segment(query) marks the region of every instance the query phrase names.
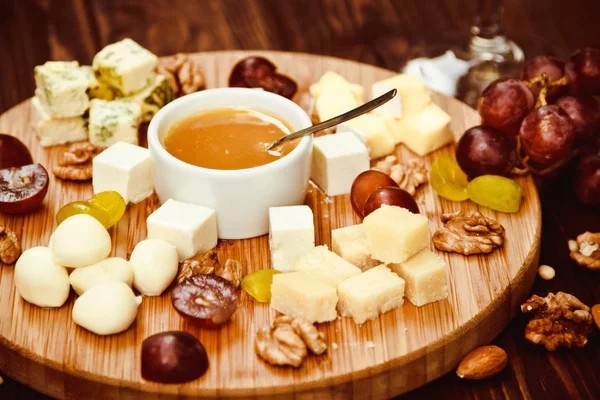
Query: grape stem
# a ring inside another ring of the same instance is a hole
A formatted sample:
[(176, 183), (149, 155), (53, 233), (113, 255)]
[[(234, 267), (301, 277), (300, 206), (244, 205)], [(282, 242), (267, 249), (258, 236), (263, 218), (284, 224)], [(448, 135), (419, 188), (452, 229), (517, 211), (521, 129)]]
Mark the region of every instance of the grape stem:
[(525, 83), (528, 87), (532, 87), (533, 85), (537, 85), (541, 88), (536, 102), (535, 108), (547, 105), (547, 93), (549, 88), (557, 86), (565, 86), (569, 84), (569, 79), (567, 73), (561, 78), (554, 81), (550, 81), (548, 76), (546, 72), (542, 72), (540, 75), (528, 81), (525, 81)]

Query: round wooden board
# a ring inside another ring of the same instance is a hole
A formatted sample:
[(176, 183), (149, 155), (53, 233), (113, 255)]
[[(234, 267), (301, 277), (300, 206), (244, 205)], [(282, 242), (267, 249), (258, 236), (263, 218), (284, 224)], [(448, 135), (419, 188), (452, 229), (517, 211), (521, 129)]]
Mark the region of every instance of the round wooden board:
[[(359, 327), (348, 317), (318, 326), (328, 337), (328, 352), (322, 356), (310, 356), (299, 369), (270, 367), (256, 357), (253, 346), (255, 331), (272, 320), (274, 313), (267, 304), (256, 303), (244, 293), (231, 321), (217, 330), (201, 330), (190, 325), (174, 311), (168, 293), (158, 297), (144, 298), (135, 323), (124, 333), (107, 337), (97, 336), (75, 325), (70, 317), (75, 294), (60, 309), (42, 309), (27, 303), (17, 295), (13, 281), (13, 266), (0, 266), (0, 370), (15, 379), (55, 398), (127, 399), (132, 398), (155, 399), (203, 397), (304, 398), (386, 398), (412, 390), (450, 371), (469, 350), (491, 341), (507, 324), (530, 289), (535, 276), (539, 253), (541, 218), (539, 199), (531, 177), (519, 178), (524, 190), (523, 206), (518, 214), (498, 213), (468, 201), (460, 203), (447, 201), (437, 196), (429, 184), (419, 189), (416, 196), (420, 209), (428, 216), (431, 234), (442, 225), (439, 218), (442, 213), (459, 210), (478, 211), (499, 221), (507, 229), (504, 248), (487, 255), (465, 257), (461, 255), (438, 252), (450, 266), (450, 294), (448, 299), (416, 308), (407, 299), (404, 305)], [(299, 98), (305, 97), (308, 86), (328, 70), (334, 70), (351, 81), (363, 84), (368, 90), (372, 82), (391, 76), (394, 72), (351, 61), (307, 54), (255, 51), (249, 52), (231, 51), (195, 54), (203, 67), (209, 88), (226, 86), (229, 73), (234, 63), (245, 56), (261, 54), (274, 61), (282, 72), (296, 78), (300, 88)], [(201, 379), (181, 385), (165, 385), (144, 381), (140, 374), (140, 353), (142, 340), (152, 334), (169, 330), (185, 330), (199, 338), (209, 354), (210, 368)], [(23, 216), (0, 215), (0, 226), (10, 227), (21, 236), (23, 249), (46, 244), (56, 225), (54, 215), (61, 206), (70, 201), (88, 199), (92, 194), (91, 183), (62, 182), (52, 176), (48, 194), (41, 209)], [(361, 222), (352, 211), (348, 195), (328, 199), (311, 185), (306, 201), (315, 214), (316, 243), (330, 245), (330, 230)], [(155, 195), (139, 204), (129, 207), (124, 217), (110, 232), (113, 242), (112, 256), (128, 257), (135, 245), (146, 237), (145, 218), (160, 205)], [(61, 148), (42, 149), (29, 124), (29, 100), (0, 115), (0, 131), (16, 135), (29, 147), (35, 160), (52, 169)], [(245, 273), (269, 267), (268, 237), (264, 236), (248, 240), (222, 241), (218, 247), (220, 259), (234, 258), (243, 261)], [(452, 116), (451, 128), (457, 136), (480, 121), (476, 111), (452, 98), (434, 93), (433, 100)], [(435, 156), (453, 153), (453, 146), (448, 146), (422, 159), (430, 166)], [(415, 159), (416, 155), (400, 144), (395, 151), (402, 160)]]

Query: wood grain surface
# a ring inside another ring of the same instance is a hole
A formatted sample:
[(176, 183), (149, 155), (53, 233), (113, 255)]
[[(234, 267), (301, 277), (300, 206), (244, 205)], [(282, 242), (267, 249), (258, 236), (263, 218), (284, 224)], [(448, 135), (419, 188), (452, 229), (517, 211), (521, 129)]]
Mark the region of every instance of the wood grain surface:
[[(59, 309), (44, 309), (28, 304), (17, 295), (13, 282), (13, 267), (4, 265), (0, 271), (0, 360), (0, 367), (10, 376), (54, 397), (76, 399), (86, 394), (92, 399), (144, 397), (145, 392), (174, 396), (199, 396), (240, 397), (296, 395), (300, 398), (321, 397), (325, 398), (356, 397), (385, 398), (407, 392), (451, 370), (468, 351), (492, 340), (508, 323), (531, 288), (537, 268), (541, 230), (541, 209), (532, 177), (523, 177), (524, 201), (518, 214), (499, 213), (471, 202), (451, 202), (438, 197), (429, 184), (419, 190), (416, 199), (422, 213), (428, 217), (431, 233), (441, 227), (440, 214), (460, 210), (470, 212), (479, 211), (499, 221), (507, 231), (504, 246), (491, 254), (467, 257), (457, 254), (439, 252), (449, 266), (449, 299), (414, 308), (407, 300), (405, 305), (358, 327), (349, 317), (319, 326), (328, 337), (329, 350), (326, 356), (310, 358), (297, 370), (267, 366), (254, 354), (254, 333), (262, 326), (270, 324), (275, 313), (265, 304), (258, 304), (243, 292), (238, 309), (230, 322), (215, 330), (200, 330), (181, 318), (170, 304), (170, 294), (144, 298), (135, 325), (123, 334), (99, 337), (76, 326), (71, 319), (72, 299)], [(323, 73), (332, 70), (368, 88), (376, 81), (392, 76), (394, 72), (363, 64), (327, 57), (296, 53), (254, 52), (208, 52), (195, 55), (204, 71), (208, 88), (225, 87), (232, 66), (243, 57), (253, 54), (263, 55), (273, 61), (282, 73), (293, 76), (299, 84), (298, 100)], [(141, 342), (148, 336), (167, 330), (184, 330), (199, 338), (206, 348), (212, 368), (201, 378), (183, 385), (161, 385), (142, 380), (140, 373)], [(92, 197), (92, 184), (67, 182), (51, 177), (47, 198), (40, 209), (25, 216), (0, 215), (0, 225), (9, 227), (21, 236), (23, 249), (46, 244), (56, 225), (54, 216), (60, 207), (68, 202)], [(351, 208), (349, 195), (328, 198), (312, 186), (305, 200), (315, 215), (315, 240), (318, 245), (331, 245), (331, 230), (361, 222)], [(128, 258), (136, 243), (146, 238), (145, 220), (159, 205), (155, 195), (141, 203), (129, 206), (123, 218), (110, 231), (113, 244), (112, 256)], [(42, 149), (29, 124), (29, 104), (28, 100), (0, 116), (0, 131), (11, 132), (28, 146), (35, 161), (51, 168), (64, 146)], [(221, 241), (218, 248), (221, 261), (231, 257), (242, 261), (246, 273), (271, 267), (267, 235), (254, 239)], [(435, 94), (434, 101), (450, 114), (452, 131), (461, 133), (479, 122), (478, 112), (452, 98)], [(422, 158), (400, 145), (395, 154), (404, 162), (420, 158), (429, 170), (435, 156), (454, 153), (453, 144)], [(34, 363), (49, 371), (41, 376), (24, 367)], [(9, 370), (6, 361), (9, 357), (17, 360)]]
[[(396, 70), (421, 39), (447, 33), (468, 33), (480, 0), (201, 0), (2, 0), (0, 4), (0, 113), (7, 110), (33, 95), (33, 67), (48, 60), (76, 59), (89, 64), (95, 53), (105, 45), (125, 37), (131, 37), (158, 54), (225, 49), (271, 49), (317, 53), (353, 59)], [(492, 379), (480, 382), (461, 381), (453, 372), (403, 397), (407, 399), (435, 398), (466, 399), (600, 399), (600, 371), (597, 367), (600, 351), (598, 336), (593, 336), (585, 349), (559, 351), (551, 354), (523, 339), (524, 317), (519, 315), (494, 342), (505, 349), (509, 356), (509, 365), (504, 372)], [(565, 290), (590, 305), (600, 302), (600, 275), (578, 267), (568, 256), (567, 240), (586, 230), (600, 230), (600, 213), (597, 208), (585, 207), (578, 203), (571, 190), (572, 180), (568, 172), (540, 185), (543, 221), (541, 262), (552, 265), (557, 270), (557, 278), (548, 282), (537, 279), (532, 292), (543, 295), (549, 291)], [(599, 2), (595, 0), (504, 0), (506, 33), (523, 45), (528, 58), (549, 49), (565, 55), (584, 45), (600, 45)], [(5, 383), (0, 388), (0, 399), (48, 399), (42, 395), (4, 376)]]

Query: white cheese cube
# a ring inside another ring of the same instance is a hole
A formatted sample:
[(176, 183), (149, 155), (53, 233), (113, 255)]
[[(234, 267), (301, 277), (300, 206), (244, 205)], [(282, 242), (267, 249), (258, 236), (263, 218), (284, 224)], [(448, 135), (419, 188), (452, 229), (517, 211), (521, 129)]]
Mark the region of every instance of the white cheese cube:
[(321, 122), (337, 116), (359, 106), (349, 89), (343, 88), (336, 92), (327, 92), (316, 98), (315, 103), (315, 111)]
[(392, 103), (389, 107), (395, 109), (390, 113), (385, 114), (393, 117), (407, 116), (419, 111), (425, 106), (431, 102), (429, 90), (425, 86), (423, 82), (416, 76), (404, 74), (400, 74), (393, 77), (377, 82), (372, 85), (372, 97), (376, 97), (392, 89), (397, 89), (398, 93), (396, 97), (400, 100), (401, 106), (401, 115), (397, 116), (397, 109), (391, 101), (381, 107), (386, 107), (386, 105)]
[(209, 251), (217, 245), (217, 223), (215, 211), (207, 207), (179, 202), (170, 198), (147, 218), (147, 238), (152, 239), (162, 239), (176, 247), (180, 262), (192, 257), (198, 253)]
[(448, 297), (448, 267), (441, 257), (426, 248), (410, 258), (398, 264), (389, 264), (390, 268), (406, 281), (406, 287), (405, 296), (416, 306), (421, 306), (425, 304), (440, 300)]
[(454, 136), (449, 128), (450, 116), (439, 107), (433, 103), (428, 105), (420, 111), (402, 119), (398, 128), (399, 135), (401, 140), (409, 149), (422, 156), (440, 148), (454, 141)]
[(335, 93), (346, 89), (350, 91), (355, 100), (356, 104), (359, 105), (364, 102), (364, 87), (358, 84), (354, 84), (349, 82), (340, 75), (332, 71), (328, 71), (322, 75), (318, 82), (315, 83), (310, 86), (310, 92), (313, 97), (317, 98), (327, 93)]
[(306, 273), (313, 276), (320, 281), (331, 285), (335, 287), (340, 282), (353, 276), (361, 273), (361, 270), (336, 254), (328, 250), (327, 246), (317, 246), (303, 256), (299, 257), (294, 267), (294, 270)]
[(111, 87), (102, 81), (97, 80), (95, 76), (94, 72), (91, 66), (81, 66), (82, 70), (87, 74), (89, 81), (89, 85), (87, 93), (89, 98), (92, 99), (96, 98), (104, 100), (112, 100), (116, 98), (116, 94)]
[(89, 118), (89, 141), (96, 146), (107, 147), (119, 142), (125, 142), (138, 145), (138, 130), (141, 120), (141, 106), (134, 101), (123, 99), (108, 101), (97, 99), (92, 99), (91, 104)]
[(357, 175), (370, 168), (370, 164), (368, 151), (365, 145), (351, 132), (343, 132), (334, 134), (322, 136), (314, 139), (313, 144), (312, 166), (311, 171), (311, 178), (328, 196), (336, 196), (350, 193), (351, 186)]
[(363, 132), (367, 137), (367, 144), (369, 151), (369, 155), (372, 160), (389, 154), (393, 152), (395, 148), (395, 142), (385, 122), (385, 117), (372, 113), (368, 113), (360, 116), (345, 123), (345, 125)]
[(86, 92), (91, 83), (88, 73), (80, 67), (76, 61), (71, 62), (48, 62), (43, 65), (34, 67), (34, 74), (36, 85), (36, 93), (43, 105), (47, 107), (49, 115), (54, 118), (65, 118), (81, 116), (89, 107), (89, 100)]
[(363, 219), (363, 226), (372, 257), (386, 263), (399, 263), (404, 261), (428, 246), (429, 240), (428, 222), (426, 216), (419, 214), (414, 214), (407, 210), (401, 207), (384, 205), (376, 210)]
[(342, 316), (351, 316), (356, 324), (361, 324), (369, 320), (377, 318), (379, 314), (387, 312), (403, 304), (405, 284), (404, 280), (384, 265), (380, 265), (361, 274), (348, 279), (338, 284), (339, 308)]
[(158, 63), (158, 58), (150, 52), (131, 39), (127, 38), (107, 46), (97, 53), (93, 60), (92, 66), (98, 79), (105, 82), (110, 86), (118, 91), (120, 96), (128, 96), (143, 89), (152, 83), (153, 73)]
[(151, 171), (151, 163), (149, 150), (126, 142), (118, 142), (107, 149), (94, 158), (92, 163), (93, 167), (92, 180), (94, 194), (104, 191), (116, 191), (123, 197), (126, 203), (138, 203), (152, 194), (154, 190)]
[(355, 135), (357, 139), (359, 139), (366, 147), (367, 143), (367, 136), (361, 131), (357, 129), (350, 127), (344, 123), (335, 127), (335, 131), (337, 134), (345, 132), (349, 132)]
[(312, 323), (317, 322), (323, 322), (335, 320), (337, 316), (336, 306), (338, 301), (338, 297), (334, 286), (319, 281), (315, 276), (307, 274), (303, 272), (292, 272), (283, 274), (277, 274), (273, 276), (273, 281), (271, 287), (271, 301), (270, 306), (277, 311), (294, 318), (298, 317), (303, 318)]
[(156, 112), (174, 99), (174, 94), (172, 88), (164, 75), (155, 74), (151, 84), (140, 92), (133, 95), (129, 98), (137, 103), (141, 106), (142, 114), (142, 121), (147, 122), (156, 114)]
[(362, 224), (358, 224), (351, 226), (335, 229), (331, 231), (332, 247), (332, 251), (350, 263), (364, 271), (381, 264), (381, 262), (372, 258)]
[(314, 223), (312, 210), (306, 205), (296, 206), (272, 207), (269, 210), (269, 238), (272, 268), (282, 271), (288, 271), (292, 270), (298, 257), (308, 253), (314, 246), (315, 241), (314, 236)]
[(43, 105), (39, 98), (36, 95), (31, 101), (31, 124), (40, 140), (40, 144), (44, 147), (84, 140), (88, 139), (88, 133), (85, 125), (85, 120), (81, 117), (76, 117), (57, 119), (51, 117), (48, 111)]

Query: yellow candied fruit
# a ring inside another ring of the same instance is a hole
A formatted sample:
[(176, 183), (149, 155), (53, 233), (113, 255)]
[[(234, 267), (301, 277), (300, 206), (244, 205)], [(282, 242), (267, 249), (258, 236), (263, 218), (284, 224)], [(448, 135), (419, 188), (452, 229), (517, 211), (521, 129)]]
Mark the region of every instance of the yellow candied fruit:
[(249, 274), (244, 277), (241, 284), (242, 289), (248, 293), (252, 297), (259, 302), (269, 302), (271, 298), (271, 286), (274, 275), (280, 273), (280, 271), (271, 269), (262, 269)]
[(435, 159), (430, 172), (430, 181), (433, 188), (438, 195), (449, 200), (456, 201), (463, 201), (469, 198), (467, 192), (468, 180), (467, 176), (460, 168), (457, 162), (453, 158), (443, 155)]
[(485, 206), (494, 210), (509, 213), (515, 213), (519, 211), (521, 205), (523, 193), (523, 189), (520, 184), (513, 180), (502, 176), (492, 175), (483, 175), (472, 180), (467, 187), (467, 192), (471, 200), (480, 205)]
[(121, 219), (125, 212), (126, 208), (126, 204), (122, 196), (117, 191), (104, 191), (94, 195), (88, 202), (94, 206), (107, 212), (109, 216), (109, 222), (107, 228), (108, 228), (114, 225)]
[(86, 214), (91, 216), (98, 220), (105, 228), (108, 228), (110, 219), (109, 214), (105, 211), (93, 205), (86, 201), (77, 201), (69, 203), (64, 206), (57, 212), (56, 216), (57, 224), (60, 225), (63, 221), (72, 216), (79, 214)]

